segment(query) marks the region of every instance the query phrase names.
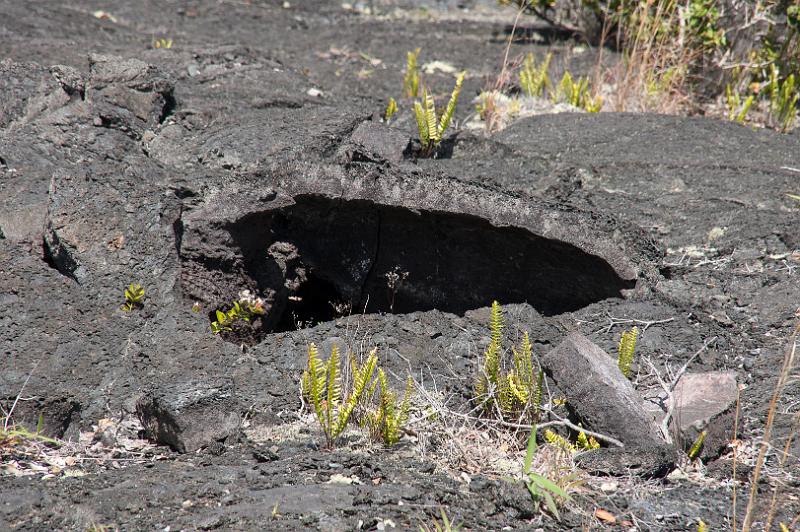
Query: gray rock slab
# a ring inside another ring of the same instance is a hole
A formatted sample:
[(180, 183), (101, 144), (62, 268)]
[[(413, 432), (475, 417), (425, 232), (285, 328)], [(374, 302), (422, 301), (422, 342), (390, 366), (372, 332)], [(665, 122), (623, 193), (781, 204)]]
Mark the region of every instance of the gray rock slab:
[(678, 456), (675, 448), (670, 445), (644, 445), (644, 446), (620, 448), (602, 448), (584, 453), (576, 457), (576, 463), (584, 470), (596, 475), (619, 476), (633, 475), (648, 478), (657, 478), (665, 476), (673, 470)]
[(626, 445), (634, 446), (664, 443), (651, 415), (645, 411), (642, 400), (629, 381), (619, 370), (615, 360), (599, 347), (578, 332), (572, 332), (559, 345), (544, 356), (542, 362), (544, 369), (566, 395), (568, 406), (573, 414), (589, 429), (617, 438)]
[(159, 443), (165, 444), (179, 452), (192, 452), (215, 442), (223, 440), (237, 432), (240, 425), (240, 418), (232, 384), (224, 379), (209, 382), (195, 381), (176, 384), (154, 391), (146, 393), (137, 403), (136, 411), (149, 437)]

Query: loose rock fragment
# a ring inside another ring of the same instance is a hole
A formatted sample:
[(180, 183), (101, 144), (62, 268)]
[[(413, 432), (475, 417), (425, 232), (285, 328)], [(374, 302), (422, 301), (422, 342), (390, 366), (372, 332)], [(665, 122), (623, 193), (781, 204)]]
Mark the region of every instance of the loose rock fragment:
[(736, 374), (730, 371), (725, 372), (708, 372), (683, 375), (675, 387), (672, 397), (673, 407), (672, 426), (679, 432), (681, 439), (687, 446), (691, 446), (705, 429), (706, 433), (699, 457), (705, 459), (715, 459), (733, 438), (735, 407), (737, 392)]
[(578, 332), (572, 332), (558, 346), (543, 357), (542, 363), (546, 372), (566, 395), (569, 409), (587, 428), (618, 439), (626, 445), (635, 446), (664, 443), (651, 415), (646, 412), (641, 399), (628, 379), (623, 376), (614, 360), (599, 347)]

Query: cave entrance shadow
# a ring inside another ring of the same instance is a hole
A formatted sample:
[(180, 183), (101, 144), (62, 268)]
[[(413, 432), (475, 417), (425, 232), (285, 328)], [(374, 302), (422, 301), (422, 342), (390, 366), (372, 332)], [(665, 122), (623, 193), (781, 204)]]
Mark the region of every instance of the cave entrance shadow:
[(248, 275), (262, 293), (272, 294), (273, 305), (268, 330), (291, 330), (297, 322), (312, 324), (336, 318), (336, 306), (345, 303), (355, 311), (404, 313), (436, 309), (459, 315), (497, 300), (505, 304), (527, 302), (543, 315), (551, 316), (573, 311), (606, 298), (622, 297), (622, 290), (633, 288), (635, 282), (620, 278), (606, 261), (575, 246), (540, 236), (518, 227), (498, 227), (479, 217), (435, 211), (420, 211), (382, 205), (362, 200), (341, 200), (311, 195), (296, 197), (292, 206), (250, 215), (229, 228), (241, 251)]

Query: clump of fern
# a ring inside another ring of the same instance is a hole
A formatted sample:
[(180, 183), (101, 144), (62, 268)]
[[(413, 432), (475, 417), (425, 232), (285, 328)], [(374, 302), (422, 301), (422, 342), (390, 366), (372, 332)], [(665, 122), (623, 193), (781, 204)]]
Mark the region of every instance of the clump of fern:
[(592, 97), (589, 90), (589, 82), (587, 78), (579, 78), (576, 82), (567, 70), (564, 74), (552, 98), (555, 103), (561, 101), (591, 113), (599, 112), (602, 107), (603, 100), (601, 96)]
[(327, 447), (332, 448), (347, 425), (352, 413), (360, 403), (372, 380), (377, 364), (377, 349), (373, 350), (362, 365), (357, 364), (355, 357), (351, 357), (352, 388), (343, 399), (342, 379), (338, 347), (334, 346), (326, 363), (320, 359), (316, 344), (309, 344), (307, 367), (301, 379), (302, 394), (309, 402), (325, 436)]
[(223, 332), (233, 332), (235, 326), (239, 323), (251, 323), (254, 318), (265, 313), (263, 299), (252, 295), (247, 289), (239, 293), (239, 299), (233, 302), (230, 309), (224, 312), (220, 310), (216, 310), (215, 315), (217, 319), (211, 322), (211, 327), (213, 334), (219, 334)]
[(553, 55), (549, 52), (542, 63), (537, 66), (535, 58), (533, 54), (529, 53), (526, 57), (519, 75), (520, 88), (530, 97), (541, 97), (546, 89), (550, 90), (551, 83), (548, 72), (550, 63)]
[(634, 355), (638, 333), (638, 329), (635, 325), (630, 331), (624, 331), (621, 336), (618, 348), (618, 366), (620, 370), (626, 378), (630, 378), (631, 367), (634, 359)]
[(427, 89), (423, 90), (422, 104), (418, 101), (414, 103), (414, 111), (418, 129), (420, 142), (422, 146), (422, 156), (429, 156), (434, 153), (441, 141), (453, 118), (458, 99), (466, 72), (462, 71), (457, 77), (455, 86), (445, 109), (441, 112), (437, 112), (433, 97)]
[(593, 436), (587, 436), (584, 431), (580, 431), (574, 443), (565, 437), (547, 428), (544, 434), (545, 441), (550, 444), (563, 450), (569, 453), (576, 453), (580, 451), (597, 449), (601, 446)]
[(404, 426), (408, 422), (413, 390), (413, 380), (408, 378), (402, 400), (398, 401), (398, 394), (389, 387), (387, 378), (383, 370), (378, 367), (378, 376), (375, 382), (378, 384), (378, 396), (377, 407), (365, 414), (363, 422), (368, 428), (373, 440), (383, 442), (387, 447), (396, 444), (402, 435)]
[(121, 308), (123, 311), (130, 312), (136, 309), (140, 309), (143, 307), (145, 296), (145, 291), (139, 283), (131, 283), (129, 287), (124, 290), (125, 301)]
[(526, 332), (519, 347), (512, 347), (513, 359), (513, 367), (507, 372), (502, 371), (504, 321), (500, 304), (494, 300), (490, 316), (490, 342), (484, 354), (481, 368), (475, 384), (476, 399), (488, 414), (496, 414), (503, 418), (518, 419), (525, 416), (535, 421), (541, 409), (543, 396), (543, 371), (534, 369), (532, 345)]

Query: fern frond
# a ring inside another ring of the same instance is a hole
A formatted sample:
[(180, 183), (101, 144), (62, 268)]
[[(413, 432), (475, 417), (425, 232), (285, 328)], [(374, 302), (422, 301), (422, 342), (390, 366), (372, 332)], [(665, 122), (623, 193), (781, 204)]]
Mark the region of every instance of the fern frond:
[(339, 361), (338, 346), (334, 345), (329, 359), (327, 365), (327, 395), (325, 409), (325, 425), (324, 430), (330, 442), (336, 437), (339, 424), (338, 419), (339, 406), (341, 402), (341, 378), (339, 372)]
[(438, 127), (434, 99), (432, 95), (425, 88), (423, 97), (424, 105), (424, 115), (428, 134), (429, 144), (437, 144), (441, 139)]
[(425, 111), (420, 102), (414, 102), (414, 112), (419, 134), (421, 144), (426, 147), (430, 142), (431, 137), (429, 132), (427, 119)]
[(526, 57), (520, 72), (520, 86), (527, 95), (533, 97), (541, 97), (546, 87), (549, 90), (551, 84), (548, 73), (552, 56), (551, 52), (547, 54), (542, 64), (537, 67), (535, 59), (531, 52)]
[(415, 98), (418, 96), (419, 82), (419, 74), (417, 62), (418, 56), (420, 52), (420, 48), (416, 48), (413, 52), (407, 52), (407, 58), (406, 67), (403, 84), (403, 96), (410, 98)]
[(546, 442), (567, 452), (572, 453), (576, 451), (577, 447), (564, 437), (560, 435), (549, 429), (546, 429), (544, 435)]
[(384, 119), (387, 123), (398, 110), (397, 104), (394, 98), (390, 96), (389, 102), (385, 110), (384, 115)]
[(543, 402), (544, 372), (540, 369), (538, 373), (536, 387), (533, 400), (533, 404), (537, 413), (542, 411)]
[(626, 378), (629, 378), (632, 363), (634, 358), (634, 354), (638, 333), (638, 329), (635, 325), (630, 331), (624, 331), (621, 336), (618, 348), (618, 366), (620, 370)]
[(305, 375), (308, 388), (308, 395), (316, 415), (321, 423), (324, 417), (323, 406), (323, 397), (325, 393), (324, 387), (325, 383), (325, 365), (320, 361), (318, 352), (315, 343), (310, 343), (308, 350), (308, 358), (307, 371)]
[(463, 71), (458, 74), (456, 81), (456, 84), (451, 94), (450, 100), (449, 100), (438, 126), (438, 138), (441, 139), (448, 128), (454, 114), (460, 92), (467, 71)]
[(532, 345), (529, 339), (529, 334), (525, 331), (519, 350), (512, 346), (514, 358), (515, 372), (523, 386), (530, 392), (534, 386), (534, 378), (532, 356)]
[(703, 430), (693, 444), (688, 453), (688, 457), (692, 460), (698, 457), (703, 446), (705, 439), (707, 435), (707, 431)]

